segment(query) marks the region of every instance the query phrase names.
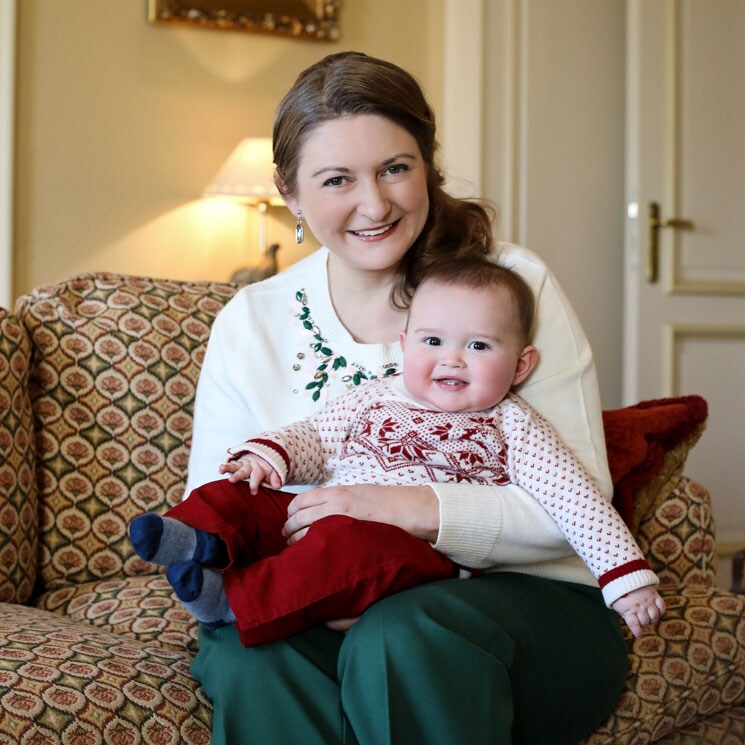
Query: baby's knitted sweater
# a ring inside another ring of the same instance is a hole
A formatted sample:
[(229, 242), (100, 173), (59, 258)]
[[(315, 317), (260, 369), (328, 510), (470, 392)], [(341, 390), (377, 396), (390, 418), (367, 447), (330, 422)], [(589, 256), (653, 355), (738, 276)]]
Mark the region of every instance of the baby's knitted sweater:
[(564, 535), (598, 581), (608, 606), (629, 591), (658, 582), (624, 522), (599, 491), (574, 454), (563, 444), (550, 423), (517, 395), (511, 394), (489, 411), (454, 413), (425, 409), (407, 394), (401, 375), (392, 375), (361, 386), (329, 402), (314, 415), (273, 432), (266, 432), (228, 449), (232, 458), (251, 451), (270, 462), (284, 483), (317, 483), (323, 486), (369, 484), (400, 485), (434, 483), (515, 484), (529, 492), (552, 517)]

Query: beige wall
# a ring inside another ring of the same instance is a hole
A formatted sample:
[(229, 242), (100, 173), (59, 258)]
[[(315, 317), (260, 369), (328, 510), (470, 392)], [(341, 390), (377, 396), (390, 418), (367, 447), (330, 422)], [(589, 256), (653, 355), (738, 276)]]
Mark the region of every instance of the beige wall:
[[(270, 135), (272, 111), (300, 70), (329, 52), (353, 48), (392, 60), (417, 75), (437, 110), (442, 96), (442, 6), (431, 0), (345, 0), (341, 17), (342, 38), (338, 43), (320, 43), (241, 33), (148, 25), (145, 0), (24, 0), (18, 4), (14, 279), (13, 294), (84, 271), (102, 270), (178, 278), (226, 279), (232, 270), (254, 258), (248, 249), (255, 241), (256, 222), (245, 208), (198, 199), (201, 191), (241, 137)], [(269, 238), (281, 242), (280, 267), (301, 256), (292, 237), (292, 217), (277, 207), (270, 213)]]

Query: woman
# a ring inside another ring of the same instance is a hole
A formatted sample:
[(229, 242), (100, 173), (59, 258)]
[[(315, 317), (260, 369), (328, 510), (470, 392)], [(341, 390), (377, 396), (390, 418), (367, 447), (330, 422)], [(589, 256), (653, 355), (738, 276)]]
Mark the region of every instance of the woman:
[[(334, 513), (394, 524), (425, 540), (460, 564), (495, 570), (477, 578), (433, 583), (381, 600), (357, 619), (317, 627), (284, 641), (244, 650), (233, 626), (202, 630), (193, 671), (214, 704), (213, 743), (391, 744), (574, 743), (598, 725), (614, 707), (624, 681), (626, 656), (619, 625), (556, 526), (531, 497), (517, 488), (441, 484), (417, 487), (338, 487), (303, 491), (291, 505), (285, 529), (289, 542), (300, 540), (314, 521)], [(399, 67), (355, 52), (329, 56), (302, 73), (277, 110), (273, 132), (277, 185), (297, 220), (300, 239), (306, 223), (325, 247), (274, 278), (241, 290), (222, 312), (214, 325), (199, 383), (188, 490), (214, 479), (228, 444), (308, 415), (324, 400), (367, 378), (396, 371), (402, 360), (397, 341), (412, 288), (428, 262), (463, 245), (485, 254), (493, 250), (489, 216), (477, 205), (447, 196), (435, 160), (435, 121), (418, 84)], [(521, 394), (550, 420), (608, 496), (610, 490), (594, 366), (586, 339), (568, 303), (544, 265), (528, 251), (502, 245), (499, 258), (526, 278), (537, 298), (538, 322), (534, 340), (543, 357)]]

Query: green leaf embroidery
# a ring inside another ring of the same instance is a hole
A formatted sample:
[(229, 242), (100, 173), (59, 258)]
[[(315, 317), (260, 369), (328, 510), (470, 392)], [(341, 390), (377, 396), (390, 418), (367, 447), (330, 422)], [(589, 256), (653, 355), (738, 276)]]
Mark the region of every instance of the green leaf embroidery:
[[(347, 359), (343, 355), (335, 356), (331, 348), (327, 346), (328, 342), (322, 335), (313, 321), (310, 308), (304, 290), (300, 290), (295, 293), (295, 298), (301, 305), (301, 311), (297, 316), (305, 329), (313, 332), (315, 343), (310, 345), (320, 362), (314, 374), (314, 379), (305, 386), (305, 390), (313, 390), (312, 401), (318, 401), (322, 390), (329, 380), (329, 376), (326, 371), (330, 363), (333, 371), (348, 367)], [(356, 369), (351, 376), (347, 375), (341, 379), (346, 382), (351, 380), (352, 384), (358, 385), (363, 381), (376, 379), (377, 375), (369, 373), (359, 366), (355, 365)], [(395, 364), (387, 367), (381, 375), (385, 376), (395, 374), (397, 370)]]

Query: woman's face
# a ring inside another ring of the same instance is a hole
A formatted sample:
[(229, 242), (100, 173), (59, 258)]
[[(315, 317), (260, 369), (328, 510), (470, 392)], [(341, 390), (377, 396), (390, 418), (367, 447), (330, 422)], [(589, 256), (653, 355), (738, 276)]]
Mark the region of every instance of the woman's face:
[(403, 128), (385, 118), (375, 115), (357, 115), (331, 120), (320, 125), (311, 133), (301, 149), (296, 193), (285, 200), (294, 214), (300, 209), (314, 235), (342, 262), (352, 269), (376, 272), (394, 272), (403, 257), (422, 231), (428, 215), (427, 169), (415, 139)]

